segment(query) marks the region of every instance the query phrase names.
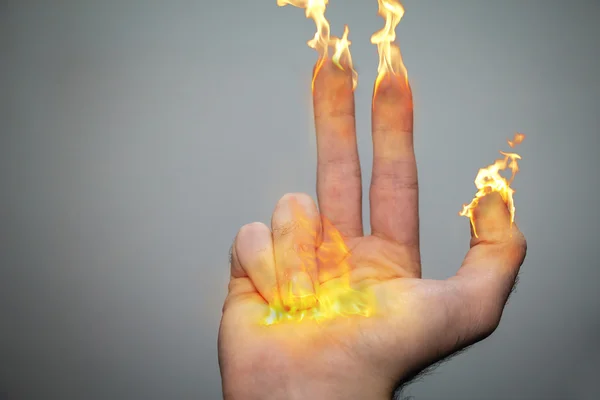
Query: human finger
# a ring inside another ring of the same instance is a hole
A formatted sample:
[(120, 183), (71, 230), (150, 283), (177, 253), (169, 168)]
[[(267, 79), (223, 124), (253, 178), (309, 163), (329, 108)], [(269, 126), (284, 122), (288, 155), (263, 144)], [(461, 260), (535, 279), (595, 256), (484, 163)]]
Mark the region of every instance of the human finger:
[(313, 85), (313, 98), (314, 114), (317, 143), (317, 193), (320, 211), (326, 217), (346, 236), (352, 237), (363, 236), (362, 218), (362, 204), (361, 171), (358, 153), (355, 124), (355, 112), (352, 70), (341, 60), (343, 70), (329, 59), (319, 61), (315, 67)]
[(320, 219), (316, 205), (309, 195), (298, 193), (300, 194), (288, 194), (282, 197), (275, 208), (272, 218), (272, 226), (276, 273), (280, 296), (283, 306), (290, 310), (299, 310), (309, 308), (316, 304), (316, 293), (318, 282), (318, 274), (316, 258), (316, 252), (317, 242), (320, 230)]
[(276, 303), (278, 297), (272, 237), (270, 229), (263, 223), (256, 222), (250, 224), (244, 225), (239, 231), (232, 247), (231, 266), (231, 274), (232, 280), (247, 280), (245, 286), (249, 288), (251, 284), (258, 293), (270, 304)]
[(518, 273), (526, 255), (527, 245), (525, 238), (518, 228), (515, 223), (511, 222), (511, 215), (501, 196), (494, 192), (481, 198), (473, 211), (473, 226), (471, 230), (471, 247), (455, 277), (449, 279), (456, 283), (465, 297), (464, 304), (471, 309), (472, 320), (480, 327), (484, 334), (491, 333), (496, 327), (499, 322), (508, 297), (514, 286)]
[(413, 143), (413, 105), (411, 89), (404, 75), (388, 73), (381, 78), (377, 79), (373, 93), (372, 118), (373, 164), (370, 191), (370, 208), (372, 233), (414, 248), (417, 258), (419, 249), (418, 181), (416, 160)]

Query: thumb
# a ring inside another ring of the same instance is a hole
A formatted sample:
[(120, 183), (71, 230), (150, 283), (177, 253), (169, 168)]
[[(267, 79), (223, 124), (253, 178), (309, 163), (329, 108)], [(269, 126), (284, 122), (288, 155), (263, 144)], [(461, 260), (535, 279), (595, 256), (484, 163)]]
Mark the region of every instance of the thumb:
[(526, 240), (514, 222), (511, 221), (511, 214), (507, 205), (500, 194), (493, 192), (482, 197), (474, 209), (471, 227), (471, 235), (470, 250), (467, 254), (463, 263), (458, 272), (458, 276), (480, 276), (484, 274), (490, 277), (490, 273), (506, 275), (515, 277), (524, 259), (526, 251)]
[(512, 235), (512, 227), (511, 214), (507, 205), (500, 194), (495, 191), (480, 198), (476, 206), (473, 211), (473, 215), (471, 229), (471, 235), (473, 240), (470, 247), (472, 247), (481, 241), (503, 241)]
[(526, 240), (515, 224), (511, 222), (511, 212), (499, 193), (491, 193), (481, 198), (473, 211), (471, 247), (456, 275), (449, 279), (458, 285), (465, 296), (465, 304), (483, 332), (490, 333), (497, 325), (508, 297), (514, 285), (517, 275), (526, 255)]

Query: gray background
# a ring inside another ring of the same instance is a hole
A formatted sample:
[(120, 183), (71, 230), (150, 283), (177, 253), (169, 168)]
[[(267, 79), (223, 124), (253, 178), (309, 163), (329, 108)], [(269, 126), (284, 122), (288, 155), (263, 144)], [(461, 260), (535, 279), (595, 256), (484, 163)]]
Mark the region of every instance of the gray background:
[[(215, 340), (228, 277), (228, 249), (239, 226), (250, 221), (268, 221), (275, 202), (287, 191), (314, 192), (315, 147), (309, 84), (316, 53), (305, 45), (315, 28), (299, 8), (278, 8), (275, 1), (5, 1), (0, 1), (0, 162), (1, 340), (0, 399), (218, 399), (221, 393)], [(418, 399), (590, 399), (597, 395), (599, 333), (598, 161), (600, 116), (598, 1), (445, 1), (405, 0), (407, 12), (397, 31), (415, 95), (415, 142), (420, 174), (424, 276), (444, 279), (455, 272), (468, 246), (468, 221), (456, 214), (475, 192), (472, 181), (478, 169), (494, 160), (515, 130), (529, 135), (521, 148), (522, 170), (516, 181), (517, 221), (529, 240), (529, 251), (518, 287), (495, 334), (406, 390)], [(377, 63), (376, 49), (368, 40), (382, 25), (375, 1), (332, 0), (327, 14), (337, 35), (349, 24), (352, 53), (360, 76), (356, 93), (358, 133), (364, 176), (371, 176), (370, 99)]]

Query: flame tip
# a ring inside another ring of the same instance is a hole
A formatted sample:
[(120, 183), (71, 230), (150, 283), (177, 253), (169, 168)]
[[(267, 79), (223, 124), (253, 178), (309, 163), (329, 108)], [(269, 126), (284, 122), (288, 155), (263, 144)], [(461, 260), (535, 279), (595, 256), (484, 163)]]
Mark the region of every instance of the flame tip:
[[(307, 41), (307, 45), (316, 50), (319, 54), (320, 58), (327, 58), (329, 54), (329, 47), (334, 48), (334, 62), (341, 68), (340, 61), (343, 56), (348, 62), (348, 69), (352, 71), (353, 85), (353, 89), (356, 88), (358, 75), (353, 67), (349, 47), (351, 43), (348, 39), (349, 29), (348, 24), (344, 25), (344, 32), (341, 38), (330, 35), (330, 25), (328, 21), (325, 17), (325, 13), (328, 0), (277, 0), (277, 4), (280, 6), (289, 4), (301, 8), (305, 9), (305, 14), (307, 18), (311, 18), (315, 23), (317, 29), (313, 38)], [(313, 78), (313, 91), (314, 89), (314, 76)]]
[(399, 46), (395, 44), (396, 36), (395, 30), (404, 14), (404, 7), (396, 0), (378, 0), (378, 15), (384, 18), (385, 22), (383, 28), (376, 32), (371, 37), (371, 43), (376, 44), (379, 56), (378, 76), (382, 76), (386, 73), (402, 74), (407, 77), (406, 69), (403, 63)]
[[(519, 154), (512, 152), (499, 151), (503, 158), (498, 159), (488, 166), (480, 169), (474, 181), (478, 190), (470, 204), (463, 205), (463, 210), (458, 214), (470, 218), (474, 233), (477, 238), (475, 227), (473, 213), (478, 204), (480, 198), (486, 195), (494, 192), (498, 192), (509, 209), (510, 215), (510, 226), (514, 221), (515, 211), (513, 195), (516, 191), (510, 186), (519, 170), (518, 160), (522, 160)], [(521, 133), (516, 133), (512, 140), (507, 140), (509, 147), (514, 148), (524, 140), (525, 135)], [(512, 175), (508, 179), (502, 176), (501, 172), (507, 170), (511, 171)]]

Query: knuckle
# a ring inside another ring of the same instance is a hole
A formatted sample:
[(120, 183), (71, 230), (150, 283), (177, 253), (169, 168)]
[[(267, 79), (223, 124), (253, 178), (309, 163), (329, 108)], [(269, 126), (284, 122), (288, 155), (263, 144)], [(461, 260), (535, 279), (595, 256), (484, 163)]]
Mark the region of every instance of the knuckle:
[(518, 229), (513, 229), (510, 236), (506, 235), (498, 240), (498, 242), (503, 250), (504, 256), (507, 260), (513, 273), (518, 273), (519, 270), (525, 259), (527, 251), (527, 243), (523, 234)]
[(337, 105), (327, 107), (321, 107), (315, 110), (314, 116), (316, 121), (324, 119), (349, 119), (353, 121), (355, 117), (355, 113), (352, 107)]
[(463, 327), (460, 330), (466, 341), (472, 343), (476, 342), (485, 338), (493, 333), (497, 328), (499, 324), (503, 308), (494, 292), (484, 280), (470, 280), (464, 284), (460, 284), (460, 286), (454, 286), (457, 293), (456, 295), (460, 300), (460, 309), (462, 309), (460, 320)]
[(389, 192), (394, 193), (398, 191), (410, 190), (411, 191), (418, 191), (418, 182), (415, 178), (403, 176), (395, 174), (378, 174), (373, 176), (372, 183), (372, 187), (376, 190), (384, 192)]
[(287, 236), (292, 234), (299, 229), (300, 225), (297, 221), (288, 221), (278, 225), (273, 228), (273, 234), (277, 237), (282, 237)]
[(287, 205), (288, 203), (301, 200), (308, 196), (309, 197), (307, 194), (303, 193), (294, 192), (291, 192), (284, 194), (277, 203), (277, 206)]
[(269, 228), (263, 223), (259, 222), (253, 222), (244, 225), (239, 229), (236, 240), (239, 240), (248, 236), (252, 236), (258, 234), (266, 232), (270, 232)]
[(278, 205), (289, 204), (287, 203), (293, 202), (297, 202), (304, 205), (309, 204), (313, 202), (312, 197), (306, 193), (298, 192), (294, 192), (290, 193), (287, 193), (281, 197), (281, 198), (278, 203)]
[(314, 242), (309, 242), (303, 241), (293, 244), (293, 247), (292, 245), (293, 252), (300, 256), (303, 256), (310, 255), (314, 254), (316, 250), (316, 246)]
[(525, 258), (527, 251), (527, 247), (528, 247), (526, 238), (525, 237), (519, 230), (514, 236), (516, 244), (517, 247), (518, 245), (518, 249), (522, 255), (523, 259)]
[(345, 171), (347, 170), (353, 172), (351, 173), (356, 173), (357, 170), (360, 171), (360, 167), (358, 154), (332, 154), (327, 157), (320, 157), (317, 161), (317, 165), (320, 167), (325, 167), (334, 168)]
[(317, 206), (311, 196), (305, 193), (288, 193), (281, 197), (277, 203), (271, 219), (271, 224), (275, 230), (281, 230), (281, 225), (289, 229), (290, 221), (297, 221), (290, 224), (294, 225), (300, 222), (312, 221), (318, 214)]
[(311, 207), (315, 204), (311, 196), (306, 193), (294, 193), (294, 199), (297, 203), (306, 207)]
[(377, 162), (386, 168), (378, 168), (376, 172), (373, 175), (371, 184), (374, 189), (382, 191), (389, 191), (394, 192), (400, 190), (407, 190), (418, 191), (418, 179), (414, 160), (408, 160), (386, 161)]
[(289, 202), (295, 197), (296, 193), (294, 193), (290, 192), (285, 194), (278, 200), (277, 205), (278, 207)]
[(476, 336), (482, 339), (491, 335), (498, 327), (500, 322), (502, 311), (502, 307), (500, 307), (496, 304), (482, 304), (482, 305), (476, 308), (475, 312), (472, 315), (472, 326), (475, 332), (474, 332)]
[(481, 288), (470, 291), (468, 303), (469, 305), (469, 317), (470, 335), (478, 340), (484, 339), (490, 335), (498, 328), (503, 310), (504, 303), (487, 288)]
[(378, 121), (373, 127), (373, 133), (376, 135), (386, 136), (391, 135), (412, 135), (412, 122), (406, 121), (404, 126), (399, 127), (395, 124), (391, 122), (387, 121)]

